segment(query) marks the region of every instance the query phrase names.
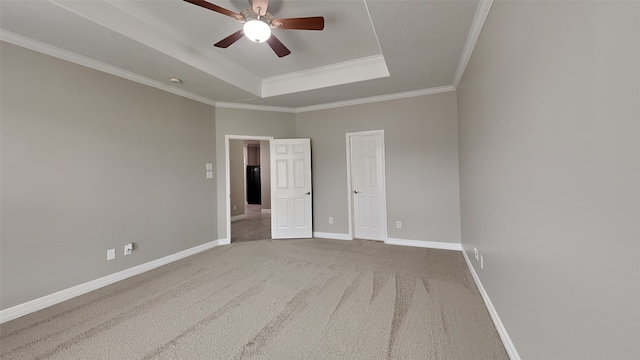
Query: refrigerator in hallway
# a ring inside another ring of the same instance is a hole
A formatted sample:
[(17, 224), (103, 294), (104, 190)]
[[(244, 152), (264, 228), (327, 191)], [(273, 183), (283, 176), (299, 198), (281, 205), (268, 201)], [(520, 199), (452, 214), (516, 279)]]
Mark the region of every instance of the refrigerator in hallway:
[(260, 169), (260, 165), (248, 165), (246, 171), (246, 180), (247, 192), (246, 196), (248, 204), (261, 204), (261, 190)]

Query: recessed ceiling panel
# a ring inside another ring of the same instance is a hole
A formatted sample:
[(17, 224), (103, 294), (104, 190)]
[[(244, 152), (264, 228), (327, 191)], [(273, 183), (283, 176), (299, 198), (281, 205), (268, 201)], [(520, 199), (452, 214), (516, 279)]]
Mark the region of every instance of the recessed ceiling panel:
[(249, 98), (255, 96), (198, 69), (122, 35), (100, 26), (80, 16), (65, 10), (46, 1), (4, 1), (0, 2), (0, 22), (2, 29), (18, 36), (44, 44), (100, 63), (156, 82), (168, 84), (170, 76), (179, 76), (183, 81), (178, 88), (204, 98), (209, 99), (213, 102), (218, 101), (231, 102)]
[[(114, 2), (120, 7), (165, 32), (203, 48), (212, 49), (217, 55), (228, 58), (248, 71), (261, 78), (267, 78), (382, 54), (364, 1), (304, 1), (270, 0), (268, 9), (277, 18), (321, 16), (325, 17), (325, 27), (323, 31), (273, 29), (273, 33), (293, 54), (279, 59), (266, 44), (256, 44), (245, 37), (226, 49), (213, 48), (213, 44), (242, 28), (242, 24), (232, 18), (183, 1), (148, 1)], [(208, 0), (212, 3), (235, 12), (249, 7), (249, 1)]]
[[(213, 44), (240, 29), (242, 24), (232, 18), (180, 0), (90, 0), (80, 1), (58, 0), (0, 0), (0, 24), (2, 39), (13, 43), (57, 56), (55, 52), (43, 50), (47, 45), (87, 60), (77, 63), (103, 70), (109, 67), (134, 76), (124, 76), (143, 83), (155, 82), (181, 88), (180, 94), (211, 103), (257, 104), (279, 108), (297, 108), (419, 90), (451, 86), (463, 52), (480, 0), (335, 0), (269, 0), (269, 10), (277, 18), (320, 16), (326, 18), (324, 31), (311, 31), (274, 29), (273, 33), (292, 53), (279, 59), (266, 44), (255, 44), (244, 38), (226, 49), (216, 48)], [(209, 0), (214, 3), (237, 13), (250, 4), (245, 0)], [(168, 81), (171, 76), (182, 78), (183, 84), (169, 85)], [(35, 41), (38, 46), (24, 46), (19, 42)]]

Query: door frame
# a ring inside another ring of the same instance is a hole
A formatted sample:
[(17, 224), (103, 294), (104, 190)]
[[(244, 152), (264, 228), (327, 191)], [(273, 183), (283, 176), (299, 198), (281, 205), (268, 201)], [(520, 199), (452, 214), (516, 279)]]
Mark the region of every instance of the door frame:
[(231, 240), (231, 202), (230, 195), (231, 197), (230, 188), (230, 165), (229, 152), (230, 140), (251, 140), (270, 141), (275, 137), (271, 136), (262, 136), (240, 135), (225, 135), (225, 161), (226, 181), (225, 185), (226, 207), (226, 240), (227, 238), (230, 244)]
[(385, 151), (384, 130), (371, 130), (366, 131), (346, 133), (346, 153), (347, 175), (347, 191), (348, 213), (348, 225), (349, 231), (348, 235), (350, 240), (353, 240), (355, 231), (354, 228), (355, 224), (354, 219), (354, 212), (352, 198), (352, 181), (351, 150), (351, 138), (356, 136), (379, 135), (381, 136), (381, 148), (382, 156), (381, 160), (382, 176), (381, 180), (383, 191), (382, 204), (383, 220), (383, 240), (386, 244), (388, 238), (386, 192), (386, 186)]

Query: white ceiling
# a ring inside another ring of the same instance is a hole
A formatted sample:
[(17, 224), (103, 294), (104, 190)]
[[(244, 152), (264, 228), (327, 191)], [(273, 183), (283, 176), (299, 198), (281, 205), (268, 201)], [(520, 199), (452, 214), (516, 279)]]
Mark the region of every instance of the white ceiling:
[[(244, 38), (226, 49), (212, 47), (214, 43), (241, 29), (242, 24), (231, 18), (180, 0), (30, 0), (0, 0), (0, 39), (218, 106), (298, 111), (426, 93), (452, 90), (457, 84), (491, 3), (487, 0), (408, 1), (404, 0), (270, 0), (268, 10), (277, 18), (320, 16), (325, 17), (325, 28), (322, 32), (274, 29), (273, 34), (293, 52), (284, 58), (278, 58), (267, 44), (255, 44)], [(214, 4), (236, 12), (250, 6), (246, 0), (209, 0)], [(181, 78), (184, 83), (175, 85), (168, 81), (173, 76)]]

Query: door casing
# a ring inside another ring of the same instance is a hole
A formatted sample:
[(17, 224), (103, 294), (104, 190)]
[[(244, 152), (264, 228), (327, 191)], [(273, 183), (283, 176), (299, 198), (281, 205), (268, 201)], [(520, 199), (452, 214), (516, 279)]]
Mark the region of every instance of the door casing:
[(273, 138), (273, 136), (261, 136), (239, 135), (225, 135), (225, 160), (226, 182), (225, 188), (226, 200), (226, 235), (227, 245), (231, 240), (231, 209), (230, 166), (229, 151), (230, 140), (252, 140), (271, 141)]

